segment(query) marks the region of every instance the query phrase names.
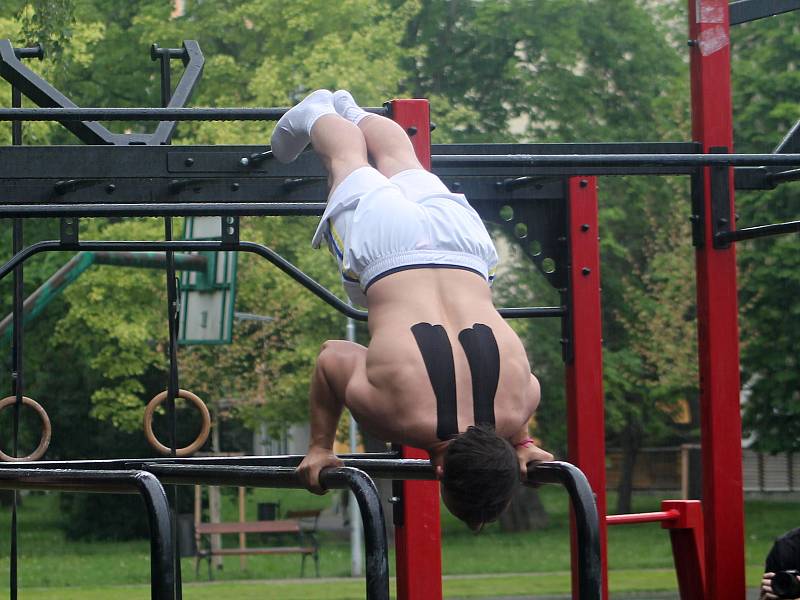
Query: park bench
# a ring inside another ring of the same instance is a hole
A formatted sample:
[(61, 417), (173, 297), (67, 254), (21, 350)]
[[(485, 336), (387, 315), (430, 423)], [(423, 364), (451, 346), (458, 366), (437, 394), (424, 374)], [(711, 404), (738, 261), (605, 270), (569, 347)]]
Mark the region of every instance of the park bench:
[[(276, 545), (252, 547), (248, 547), (241, 536), (239, 546), (214, 549), (209, 546), (202, 548), (198, 543), (196, 570), (199, 574), (199, 559), (205, 558), (208, 562), (209, 578), (212, 579), (211, 556), (242, 555), (301, 554), (302, 558), (300, 576), (304, 576), (305, 561), (307, 556), (313, 556), (316, 574), (319, 578), (319, 559), (318, 555), (319, 545), (316, 539), (314, 530), (303, 527), (298, 519), (285, 519), (284, 520), (210, 523), (195, 523), (195, 532), (198, 539), (202, 539), (203, 536), (233, 534), (268, 534), (286, 536), (291, 536), (295, 545)], [(315, 516), (310, 514), (302, 516), (306, 518)]]

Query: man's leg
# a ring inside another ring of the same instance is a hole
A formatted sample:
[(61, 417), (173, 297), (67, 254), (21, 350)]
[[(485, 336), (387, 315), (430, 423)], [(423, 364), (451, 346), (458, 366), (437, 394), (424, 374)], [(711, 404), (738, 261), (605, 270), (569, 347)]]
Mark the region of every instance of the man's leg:
[(334, 113), (324, 115), (317, 119), (311, 130), (311, 144), (328, 172), (331, 192), (351, 173), (359, 168), (369, 166), (365, 137), (359, 127)]
[(332, 93), (327, 90), (316, 90), (287, 112), (278, 122), (272, 135), (271, 145), (274, 156), (280, 161), (286, 163), (294, 161), (310, 142), (328, 171), (331, 189), (335, 188), (345, 177), (358, 168), (368, 165), (366, 144), (361, 130), (354, 124), (338, 115), (334, 109)]
[(345, 90), (339, 90), (334, 95), (334, 104), (338, 113), (360, 128), (366, 141), (366, 145), (369, 156), (373, 159), (377, 169), (388, 178), (408, 169), (423, 169), (417, 158), (410, 140), (408, 136), (401, 126), (387, 118), (364, 111), (355, 102), (350, 93)]

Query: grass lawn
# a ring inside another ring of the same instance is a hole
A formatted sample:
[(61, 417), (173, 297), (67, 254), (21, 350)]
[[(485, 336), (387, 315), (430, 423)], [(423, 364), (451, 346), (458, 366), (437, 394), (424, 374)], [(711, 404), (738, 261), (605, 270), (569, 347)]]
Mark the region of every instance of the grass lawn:
[[(549, 487), (540, 490), (551, 521), (549, 527), (535, 532), (503, 533), (493, 525), (476, 537), (446, 512), (442, 512), (444, 585), (447, 598), (478, 598), (496, 595), (552, 594), (569, 592), (569, 562), (568, 505), (566, 496), (559, 488)], [(145, 541), (109, 542), (67, 542), (59, 528), (58, 498), (55, 494), (28, 495), (19, 513), (20, 529), (19, 598), (145, 599), (149, 597), (149, 544)], [(246, 570), (239, 570), (239, 557), (226, 557), (224, 570), (215, 573), (215, 582), (208, 583), (204, 564), (196, 578), (193, 558), (181, 561), (187, 600), (211, 598), (309, 599), (338, 600), (363, 597), (364, 581), (348, 579), (265, 581), (298, 577), (301, 558), (294, 555), (248, 557)], [(668, 535), (656, 523), (609, 528), (610, 589), (617, 591), (671, 590), (676, 588)], [(795, 526), (800, 502), (755, 500), (746, 502), (747, 529), (746, 552), (749, 585), (756, 586), (761, 572), (761, 564), (775, 536)], [(322, 578), (342, 578), (350, 574), (349, 541), (322, 532), (320, 563)], [(248, 497), (248, 518), (255, 518), (255, 502), (280, 500), (283, 510), (323, 505), (331, 501), (331, 496), (319, 497), (295, 490), (257, 490)], [(0, 573), (8, 570), (9, 519), (7, 509), (0, 514)], [(660, 497), (641, 495), (635, 499), (635, 511), (658, 510)], [(236, 519), (234, 499), (228, 498), (222, 518)], [(0, 596), (8, 585), (6, 576), (0, 576)], [(309, 561), (307, 573), (313, 572)]]

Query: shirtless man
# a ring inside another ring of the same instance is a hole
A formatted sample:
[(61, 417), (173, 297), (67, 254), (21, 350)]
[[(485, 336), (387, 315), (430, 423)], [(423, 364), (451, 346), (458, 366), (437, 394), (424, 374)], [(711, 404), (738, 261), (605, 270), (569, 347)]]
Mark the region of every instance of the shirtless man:
[(422, 168), (403, 129), (391, 120), (361, 110), (347, 91), (317, 90), (279, 120), (271, 141), (275, 158), (291, 163), (310, 142), (329, 173), (330, 198), (312, 242), (318, 248), (324, 240), (338, 262), (346, 291), (354, 302), (369, 308), (370, 347), (339, 340), (325, 342), (318, 357), (310, 388), (311, 439), (308, 452), (297, 472), (311, 492), (325, 493), (318, 480), (321, 468), (342, 465), (331, 449), (342, 409), (346, 405), (363, 428), (380, 439), (427, 450), (441, 482), (444, 501), (450, 511), (474, 529), (497, 518), (509, 502), (530, 461), (553, 460), (552, 455), (536, 447), (529, 436), (528, 423), (539, 403), (540, 391), (521, 342), (494, 307), (489, 286), (497, 260), (496, 250), (479, 216), (461, 194), (452, 194), (437, 177)]

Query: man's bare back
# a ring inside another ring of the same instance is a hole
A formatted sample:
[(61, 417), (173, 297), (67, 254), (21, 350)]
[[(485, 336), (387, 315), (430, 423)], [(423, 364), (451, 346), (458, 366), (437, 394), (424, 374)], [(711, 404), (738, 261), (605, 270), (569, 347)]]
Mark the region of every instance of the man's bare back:
[(458, 422), (458, 430), (462, 431), (474, 424), (472, 383), (469, 364), (464, 349), (457, 341), (460, 332), (480, 322), (492, 329), (500, 354), (500, 373), (494, 404), (496, 419), (495, 428), (498, 435), (510, 439), (526, 427), (539, 402), (538, 384), (532, 376), (525, 351), (518, 337), (497, 312), (492, 303), (489, 287), (478, 275), (462, 269), (415, 269), (400, 272), (376, 282), (368, 291), (370, 344), (363, 356), (365, 367), (356, 371), (351, 394), (346, 394), (345, 402), (362, 427), (388, 441), (429, 449), (441, 441), (436, 437), (437, 421), (436, 398), (418, 345), (411, 331), (412, 326), (421, 323), (442, 325), (451, 341), (455, 373)]

